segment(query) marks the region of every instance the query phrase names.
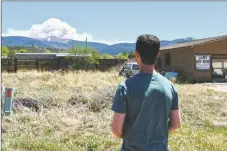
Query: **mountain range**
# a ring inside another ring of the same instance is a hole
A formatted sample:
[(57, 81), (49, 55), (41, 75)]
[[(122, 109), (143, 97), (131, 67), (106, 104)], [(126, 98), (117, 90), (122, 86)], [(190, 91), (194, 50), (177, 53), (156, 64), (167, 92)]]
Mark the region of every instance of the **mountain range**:
[[(2, 37), (2, 46), (17, 46), (32, 47), (36, 46), (42, 48), (54, 48), (66, 50), (74, 46), (86, 46), (86, 42), (85, 41), (81, 41), (66, 39), (60, 39), (56, 37), (50, 37), (46, 39), (35, 39), (26, 37), (18, 36), (10, 36), (6, 37)], [(104, 54), (105, 53), (113, 55), (117, 55), (118, 53), (125, 52), (129, 52), (135, 50), (135, 43), (120, 43), (111, 45), (103, 44), (105, 43), (91, 42), (87, 42), (87, 46), (95, 49), (100, 53)], [(190, 37), (186, 38), (184, 38), (172, 40), (161, 40), (161, 46), (165, 46), (177, 43), (180, 43), (194, 40), (194, 38)]]

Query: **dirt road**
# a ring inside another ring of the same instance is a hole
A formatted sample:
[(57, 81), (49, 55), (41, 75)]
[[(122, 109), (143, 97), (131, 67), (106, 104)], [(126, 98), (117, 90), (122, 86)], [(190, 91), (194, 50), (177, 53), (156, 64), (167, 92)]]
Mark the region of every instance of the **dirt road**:
[(209, 89), (211, 89), (215, 91), (222, 92), (227, 92), (227, 83), (205, 83), (201, 84), (194, 84), (196, 85), (208, 88)]

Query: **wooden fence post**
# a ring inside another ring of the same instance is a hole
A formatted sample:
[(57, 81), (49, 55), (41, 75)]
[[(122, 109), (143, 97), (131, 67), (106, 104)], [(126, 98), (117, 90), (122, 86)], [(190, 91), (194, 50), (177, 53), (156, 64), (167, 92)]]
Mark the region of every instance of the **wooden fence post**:
[(57, 59), (57, 70), (59, 70), (59, 65), (60, 61), (58, 57)]
[(39, 65), (38, 67), (39, 62), (37, 57), (36, 59), (36, 67), (38, 72), (39, 70)]
[(17, 58), (15, 58), (14, 61), (14, 68), (16, 74), (17, 71)]
[(9, 64), (9, 58), (8, 60), (8, 72), (10, 72), (9, 70), (9, 66), (10, 62)]

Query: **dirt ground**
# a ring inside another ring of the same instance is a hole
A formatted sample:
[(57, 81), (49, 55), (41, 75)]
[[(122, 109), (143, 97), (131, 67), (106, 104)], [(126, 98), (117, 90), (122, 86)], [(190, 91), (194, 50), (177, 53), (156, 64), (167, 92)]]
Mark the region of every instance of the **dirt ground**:
[[(213, 90), (217, 92), (220, 92), (227, 93), (227, 83), (204, 83), (202, 84), (195, 84), (196, 86), (206, 88)], [(213, 125), (213, 126), (218, 127), (227, 127), (227, 118), (223, 118), (220, 120), (216, 120), (212, 121)]]
[(195, 84), (196, 86), (200, 86), (205, 87), (209, 89), (211, 89), (215, 91), (222, 92), (227, 92), (227, 83), (204, 83), (202, 84)]

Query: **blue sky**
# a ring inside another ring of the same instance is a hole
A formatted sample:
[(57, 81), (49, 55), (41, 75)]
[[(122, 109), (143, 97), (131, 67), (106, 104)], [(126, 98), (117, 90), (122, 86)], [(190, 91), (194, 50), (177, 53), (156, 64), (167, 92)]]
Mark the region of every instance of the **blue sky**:
[[(45, 35), (47, 24), (53, 26), (54, 30), (52, 33), (59, 33), (58, 29), (62, 30), (66, 26), (68, 34), (64, 37), (74, 37), (71, 39), (83, 40), (87, 35), (89, 41), (98, 41), (108, 43), (113, 43), (126, 41), (129, 42), (134, 42), (138, 35), (146, 33), (157, 35), (162, 40), (171, 40), (179, 38), (189, 37), (200, 38), (209, 37), (227, 34), (227, 2), (156, 2), (93, 2), (95, 3), (87, 2), (19, 2), (2, 2), (2, 31), (4, 36), (14, 35), (18, 35), (34, 37), (40, 37), (37, 32), (42, 32), (41, 36), (45, 37)], [(31, 26), (38, 23), (41, 26), (34, 26), (31, 35)], [(62, 22), (66, 22), (67, 26), (63, 25), (59, 27)], [(47, 20), (53, 18), (58, 20)], [(47, 21), (44, 28), (44, 22)]]

